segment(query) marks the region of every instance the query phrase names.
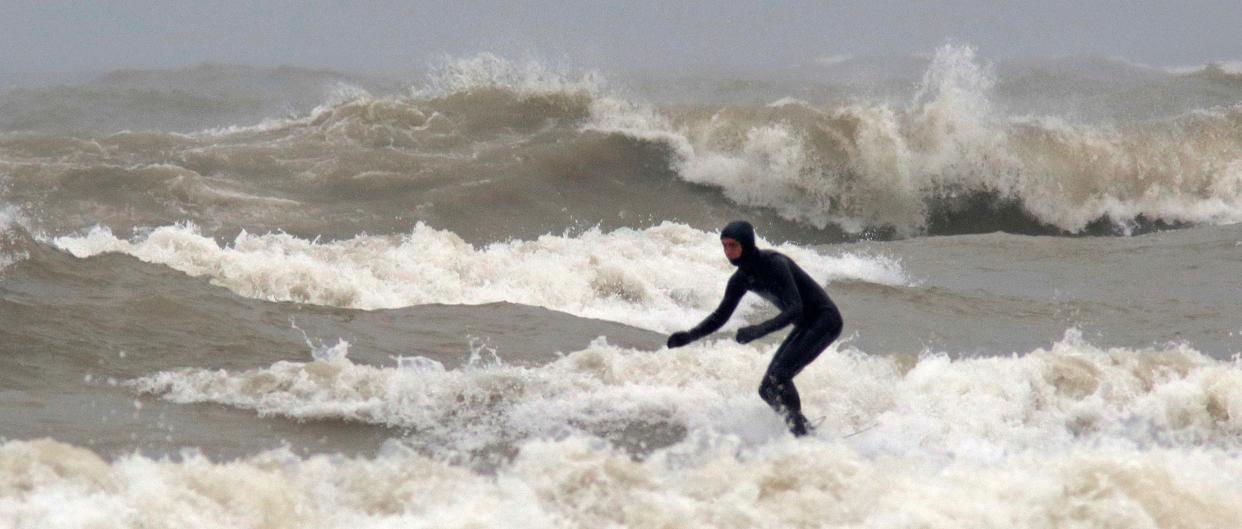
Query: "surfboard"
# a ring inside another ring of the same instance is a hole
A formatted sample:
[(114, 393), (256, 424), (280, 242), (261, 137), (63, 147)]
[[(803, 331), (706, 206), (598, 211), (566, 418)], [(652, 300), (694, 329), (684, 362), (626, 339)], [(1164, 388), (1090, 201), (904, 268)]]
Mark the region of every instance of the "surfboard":
[[(861, 434), (871, 430), (877, 427), (879, 423), (872, 423), (840, 437), (842, 439), (850, 438)], [(822, 424), (826, 421), (826, 416), (821, 416), (811, 422), (810, 429), (813, 431), (817, 431)]]

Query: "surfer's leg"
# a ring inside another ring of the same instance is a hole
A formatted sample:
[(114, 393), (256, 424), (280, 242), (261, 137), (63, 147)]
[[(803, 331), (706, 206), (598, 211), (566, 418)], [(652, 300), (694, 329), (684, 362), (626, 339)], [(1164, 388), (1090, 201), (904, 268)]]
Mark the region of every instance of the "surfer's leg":
[[(805, 332), (803, 327), (795, 327), (778, 348), (773, 357), (763, 377), (759, 390), (759, 396), (779, 413), (784, 414), (789, 407), (785, 403), (785, 378), (781, 376), (784, 371), (781, 367), (787, 362), (788, 352)], [(800, 410), (800, 402), (795, 403)]]
[(792, 379), (810, 363), (834, 340), (839, 336), (841, 329), (841, 321), (838, 315), (832, 314), (820, 318), (810, 325), (796, 327), (777, 350), (765, 374), (759, 391), (762, 398), (779, 413), (785, 416), (786, 422), (794, 435), (801, 436), (807, 434), (807, 420), (801, 411), (800, 397)]

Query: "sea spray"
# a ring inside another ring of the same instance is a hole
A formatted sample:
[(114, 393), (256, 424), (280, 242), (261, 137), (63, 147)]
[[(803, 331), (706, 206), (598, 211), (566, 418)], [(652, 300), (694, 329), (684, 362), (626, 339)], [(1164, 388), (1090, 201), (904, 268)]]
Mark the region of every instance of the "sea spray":
[(773, 209), (783, 217), (821, 227), (836, 225), (854, 233), (887, 226), (904, 236), (923, 234), (941, 217), (987, 216), (970, 210), (980, 198), (994, 217), (1015, 205), (1030, 228), (1078, 234), (1098, 222), (1117, 226), (1117, 233), (1131, 233), (1139, 222), (1228, 224), (1242, 220), (1242, 195), (1237, 187), (1237, 146), (1242, 136), (1242, 122), (1237, 105), (1192, 111), (1178, 116), (1124, 125), (1078, 124), (1062, 116), (1005, 115), (992, 103), (995, 74), (977, 61), (973, 47), (949, 43), (938, 49), (908, 105), (861, 100), (824, 106), (789, 100), (765, 107), (730, 106), (708, 114), (686, 113), (673, 117), (641, 107), (613, 106), (606, 115), (593, 117), (597, 129), (668, 144), (680, 178), (717, 188), (736, 203)]
[[(941, 353), (916, 358), (874, 356), (836, 343), (797, 379), (807, 413), (824, 415), (823, 437), (832, 438), (872, 427), (851, 440), (867, 450), (896, 455), (912, 450), (925, 454), (992, 461), (1016, 452), (1063, 450), (1086, 442), (1145, 449), (1156, 446), (1238, 448), (1237, 434), (1242, 433), (1242, 370), (1235, 361), (1214, 360), (1186, 346), (1143, 350), (1095, 348), (1072, 329), (1055, 345), (1020, 356), (983, 357), (953, 360)], [(569, 424), (597, 434), (618, 423), (677, 422), (690, 432), (709, 431), (760, 441), (785, 431), (757, 395), (757, 381), (776, 345), (744, 346), (722, 340), (654, 352), (624, 349), (602, 339), (539, 368), (480, 363), (453, 370), (427, 369), (407, 360), (397, 368), (353, 364), (344, 357), (303, 362), (280, 362), (267, 368), (235, 373), (198, 369), (163, 372), (127, 382), (132, 388), (179, 402), (214, 402), (299, 419), (340, 418), (408, 428), (452, 439), (451, 446), (484, 446), (498, 441), (555, 436)], [(751, 422), (733, 420), (738, 413)]]
[[(230, 244), (222, 246), (190, 225), (165, 226), (131, 240), (120, 239), (104, 228), (95, 228), (85, 235), (56, 237), (54, 244), (80, 258), (115, 251), (169, 266), (193, 276), (204, 276), (242, 296), (279, 301), (292, 301), (362, 309), (391, 308), (430, 303), (477, 304), (504, 301), (526, 304), (663, 331), (688, 328), (716, 304), (732, 268), (720, 253), (717, 234), (669, 222), (644, 230), (619, 229), (608, 233), (593, 228), (577, 236), (543, 236), (534, 240), (499, 242), (480, 247), (468, 244), (455, 234), (420, 224), (406, 237), (360, 236), (343, 241), (319, 242), (277, 233), (255, 235), (243, 232)], [(786, 253), (822, 283), (846, 279), (893, 285), (912, 284), (896, 260), (846, 252), (828, 256), (790, 243), (773, 246)], [(742, 308), (742, 315), (754, 310), (753, 299)]]
[(912, 458), (870, 458), (843, 442), (783, 440), (757, 449), (740, 449), (731, 438), (718, 438), (666, 449), (641, 462), (580, 437), (525, 444), (513, 463), (490, 475), (482, 475), (395, 447), (377, 458), (299, 457), (285, 451), (272, 451), (230, 462), (215, 462), (201, 456), (162, 461), (135, 455), (107, 462), (87, 450), (49, 440), (9, 442), (0, 446), (0, 467), (7, 469), (0, 486), (0, 524), (32, 523), (47, 528), (162, 526), (206, 521), (232, 527), (259, 526), (276, 528), (399, 527), (403, 528), (664, 526), (673, 525), (729, 528), (825, 526), (1032, 529), (1103, 526), (1201, 528), (1233, 527), (1242, 522), (1242, 511), (1234, 500), (1242, 491), (1233, 476), (1242, 471), (1236, 459), (1218, 451), (1184, 452), (1160, 448), (1142, 452), (1121, 448), (1081, 448), (1053, 454), (1016, 454), (1003, 464), (981, 465), (965, 459), (924, 466)]

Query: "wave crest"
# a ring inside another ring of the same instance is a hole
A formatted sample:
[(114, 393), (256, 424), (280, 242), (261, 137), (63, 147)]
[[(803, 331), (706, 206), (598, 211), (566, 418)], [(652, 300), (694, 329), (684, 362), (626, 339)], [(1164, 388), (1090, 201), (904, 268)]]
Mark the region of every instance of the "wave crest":
[[(860, 101), (823, 108), (797, 102), (764, 107), (731, 107), (704, 115), (692, 111), (672, 119), (630, 119), (645, 126), (611, 127), (604, 119), (600, 128), (672, 145), (679, 174), (688, 181), (714, 186), (738, 203), (775, 209), (784, 217), (823, 227), (832, 223), (855, 233), (883, 227), (907, 235), (945, 230), (957, 216), (972, 215), (984, 224), (969, 231), (986, 230), (1014, 203), (1031, 231), (1080, 233), (1099, 226), (1114, 226), (1127, 233), (1142, 223), (1231, 223), (1242, 221), (1242, 196), (1237, 184), (1241, 167), (1235, 154), (1242, 141), (1242, 106), (1199, 111), (1168, 120), (1119, 125), (1078, 125), (1057, 117), (1005, 116), (989, 100), (994, 75), (978, 64), (972, 48), (948, 44), (938, 50), (913, 100), (906, 106)], [(984, 196), (982, 212), (976, 205)]]
[(9, 205), (0, 205), (0, 272), (11, 265), (29, 258), (31, 252), (37, 243), (27, 230), (24, 215), (16, 207)]
[[(124, 133), (92, 138), (0, 135), (0, 169), (11, 175), (11, 203), (50, 201), (48, 218), (72, 219), (69, 229), (83, 228), (80, 210), (60, 203), (82, 198), (55, 185), (68, 176), (99, 210), (93, 223), (159, 225), (186, 218), (233, 227), (285, 228), (303, 233), (339, 233), (324, 224), (358, 222), (371, 232), (389, 231), (413, 207), (418, 218), (468, 235), (464, 211), (508, 209), (536, 233), (563, 228), (568, 216), (593, 224), (634, 214), (685, 221), (703, 227), (719, 223), (719, 195), (703, 193), (691, 183), (717, 188), (750, 217), (764, 215), (822, 241), (853, 237), (988, 232), (1128, 234), (1159, 227), (1242, 222), (1242, 164), (1236, 155), (1242, 142), (1242, 105), (1215, 106), (1158, 119), (1087, 124), (1062, 115), (1013, 115), (995, 98), (996, 74), (968, 46), (949, 44), (938, 49), (911, 97), (899, 102), (864, 95), (817, 104), (787, 97), (769, 105), (738, 103), (661, 105), (625, 97), (596, 73), (563, 74), (534, 61), (511, 61), (487, 54), (444, 62), (425, 83), (403, 95), (378, 96), (340, 82), (333, 97), (309, 114), (194, 134)], [(145, 186), (142, 167), (180, 165), (221, 193), (190, 191), (113, 193), (117, 183)], [(279, 213), (268, 203), (322, 205)], [(610, 199), (626, 187), (638, 189), (622, 202)], [(233, 196), (258, 198), (221, 208)], [(494, 241), (495, 228), (478, 228)], [(1177, 77), (1184, 83), (1218, 82)]]
[[(504, 301), (544, 307), (581, 316), (610, 320), (659, 331), (677, 330), (693, 325), (702, 314), (714, 307), (733, 268), (721, 257), (716, 235), (683, 225), (666, 222), (645, 230), (620, 229), (607, 234), (595, 228), (575, 236), (544, 236), (528, 241), (497, 242), (481, 247), (472, 246), (453, 233), (420, 224), (405, 237), (358, 236), (344, 241), (320, 242), (277, 233), (258, 235), (243, 232), (229, 245), (221, 245), (191, 225), (164, 226), (132, 240), (119, 239), (105, 228), (96, 228), (86, 235), (57, 237), (54, 244), (80, 258), (113, 251), (133, 255), (145, 261), (164, 264), (194, 276), (204, 276), (242, 296), (279, 301), (292, 301), (362, 309), (392, 308), (426, 303), (477, 304)], [(775, 245), (820, 281), (849, 279), (896, 285), (910, 283), (898, 262), (887, 258), (846, 253), (830, 257), (793, 244)], [(754, 305), (749, 298), (739, 313), (751, 313)]]
[[(1097, 348), (1083, 341), (1074, 329), (1055, 345), (1018, 357), (983, 357), (956, 359), (932, 353), (919, 358), (873, 356), (836, 343), (798, 380), (807, 413), (827, 413), (823, 429), (846, 433), (872, 425), (876, 451), (946, 452), (985, 461), (1004, 453), (1070, 448), (1085, 441), (1134, 447), (1195, 446), (1236, 449), (1242, 429), (1242, 370), (1236, 362), (1214, 360), (1186, 346), (1141, 350)], [(267, 368), (235, 373), (198, 369), (163, 372), (129, 382), (135, 389), (180, 402), (214, 402), (299, 419), (339, 418), (413, 429), (454, 446), (478, 446), (554, 435), (573, 424), (587, 432), (626, 423), (677, 423), (690, 432), (704, 430), (766, 440), (784, 431), (780, 423), (754, 394), (755, 376), (763, 371), (775, 345), (743, 346), (724, 340), (657, 352), (634, 351), (599, 341), (539, 368), (509, 366), (497, 361), (448, 370), (429, 360), (388, 368), (352, 364), (345, 356), (307, 362), (281, 362)]]

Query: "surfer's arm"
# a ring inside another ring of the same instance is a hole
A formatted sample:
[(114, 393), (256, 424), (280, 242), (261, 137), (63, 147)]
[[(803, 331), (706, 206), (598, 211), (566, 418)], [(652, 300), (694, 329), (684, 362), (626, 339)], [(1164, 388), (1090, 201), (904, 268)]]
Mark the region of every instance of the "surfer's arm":
[(669, 338), (668, 345), (672, 347), (677, 347), (711, 334), (724, 325), (732, 315), (746, 291), (745, 285), (740, 273), (735, 273), (729, 280), (724, 297), (717, 308), (700, 323), (688, 331), (675, 333)]

